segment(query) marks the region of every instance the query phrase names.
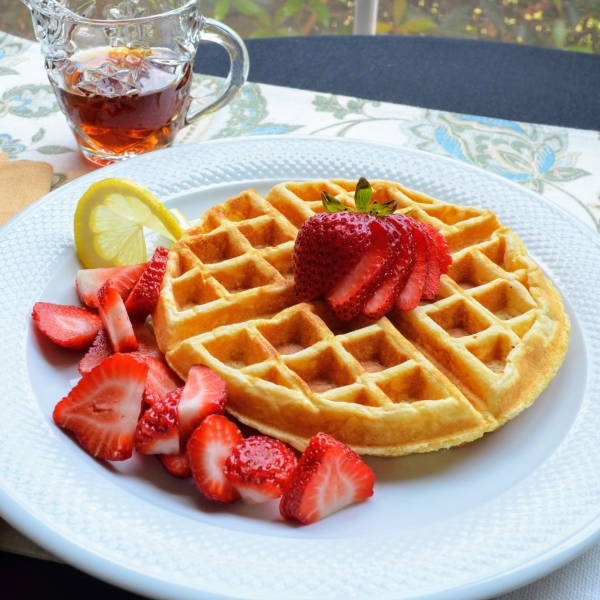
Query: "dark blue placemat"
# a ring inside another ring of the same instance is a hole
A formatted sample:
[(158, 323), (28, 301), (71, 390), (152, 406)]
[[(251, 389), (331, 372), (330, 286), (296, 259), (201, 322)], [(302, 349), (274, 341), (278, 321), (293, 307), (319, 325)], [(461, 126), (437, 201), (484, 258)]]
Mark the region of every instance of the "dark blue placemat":
[[(266, 38), (246, 41), (251, 60), (250, 81), (383, 101), (512, 120), (596, 130), (600, 130), (600, 56), (503, 43), (423, 37), (383, 36), (321, 36), (298, 38)], [(195, 71), (214, 75), (225, 75), (229, 66), (225, 52), (213, 44), (203, 44), (198, 52)]]

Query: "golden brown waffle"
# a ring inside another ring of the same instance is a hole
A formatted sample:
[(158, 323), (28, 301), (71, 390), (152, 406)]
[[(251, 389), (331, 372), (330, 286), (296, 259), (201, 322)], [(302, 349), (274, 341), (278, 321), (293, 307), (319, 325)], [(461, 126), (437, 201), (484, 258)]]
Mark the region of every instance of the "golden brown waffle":
[(469, 442), (498, 427), (530, 405), (552, 379), (563, 360), (568, 346), (569, 322), (558, 293), (529, 257), (520, 239), (488, 210), (450, 205), (391, 182), (371, 182), (375, 201), (397, 200), (401, 210), (410, 209), (412, 217), (432, 224), (444, 234), (453, 255), (453, 266), (442, 278), (440, 292), (433, 301), (423, 302), (413, 312), (394, 311), (375, 323), (362, 316), (345, 323), (336, 319), (324, 302), (296, 303), (292, 270), (292, 253), (297, 230), (314, 213), (323, 211), (320, 196), (323, 189), (352, 207), (355, 181), (340, 180), (280, 184), (264, 198), (252, 189), (212, 209), (171, 248), (160, 301), (153, 317), (158, 341), (173, 369), (184, 379), (193, 364), (206, 364), (226, 380), (228, 392), (227, 410), (244, 423), (302, 450), (313, 435), (323, 430), (363, 454), (394, 456), (435, 450)]

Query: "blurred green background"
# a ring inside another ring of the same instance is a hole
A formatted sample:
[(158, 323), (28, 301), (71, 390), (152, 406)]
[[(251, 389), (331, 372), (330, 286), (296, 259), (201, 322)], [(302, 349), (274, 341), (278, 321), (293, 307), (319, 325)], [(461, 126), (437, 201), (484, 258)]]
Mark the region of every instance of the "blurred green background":
[[(413, 35), (464, 38), (516, 43), (588, 53), (600, 53), (600, 0), (379, 0), (377, 22), (377, 35)], [(245, 38), (309, 35), (353, 34), (354, 0), (205, 0), (202, 4), (204, 14), (222, 21), (231, 26)], [(34, 40), (28, 9), (18, 0), (0, 0), (0, 30)]]

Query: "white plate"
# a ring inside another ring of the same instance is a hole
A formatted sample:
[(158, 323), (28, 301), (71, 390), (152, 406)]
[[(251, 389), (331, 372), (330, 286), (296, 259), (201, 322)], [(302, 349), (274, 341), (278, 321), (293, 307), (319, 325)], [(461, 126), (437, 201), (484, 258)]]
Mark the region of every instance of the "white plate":
[[(106, 581), (154, 598), (215, 598), (297, 599), (350, 598), (463, 600), (493, 597), (544, 575), (580, 553), (600, 537), (600, 427), (598, 345), (600, 326), (596, 297), (600, 286), (599, 239), (590, 229), (554, 205), (512, 183), (459, 162), (404, 149), (333, 139), (284, 137), (242, 139), (183, 146), (96, 171), (46, 196), (0, 229), (0, 338), (4, 356), (0, 364), (0, 513), (26, 535), (66, 561)], [(92, 182), (113, 175), (136, 179), (191, 218), (249, 186), (263, 193), (279, 181), (337, 177), (397, 180), (449, 202), (490, 207), (523, 238), (530, 252), (563, 294), (574, 327), (566, 363), (532, 408), (494, 434), (460, 449), (396, 459), (367, 459), (378, 477), (374, 497), (306, 528), (280, 520), (276, 501), (260, 506), (218, 507), (199, 498), (191, 482), (172, 479), (152, 457), (138, 457), (115, 465), (96, 461), (51, 422), (51, 412), (76, 374), (77, 355), (56, 348), (33, 329), (29, 316), (35, 300), (76, 303), (73, 281), (78, 266), (72, 239), (72, 216), (77, 200)]]

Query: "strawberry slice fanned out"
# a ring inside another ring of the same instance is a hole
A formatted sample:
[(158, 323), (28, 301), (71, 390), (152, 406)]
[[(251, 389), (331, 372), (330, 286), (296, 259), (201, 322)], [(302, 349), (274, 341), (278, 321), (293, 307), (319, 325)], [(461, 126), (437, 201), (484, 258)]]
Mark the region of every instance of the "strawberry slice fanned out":
[(55, 343), (63, 347), (72, 349), (83, 350), (90, 347), (103, 324), (98, 315), (86, 309), (73, 306), (66, 306), (43, 302), (36, 302), (33, 308), (32, 317), (38, 328)]
[(314, 523), (352, 503), (364, 500), (373, 495), (375, 478), (373, 472), (354, 451), (325, 433), (320, 433), (311, 439), (292, 474), (285, 485), (280, 504), (281, 515), (286, 519), (297, 520), (304, 524)]
[(393, 254), (390, 244), (390, 237), (385, 227), (378, 221), (374, 219), (370, 222), (371, 238), (371, 243), (352, 270), (325, 293), (325, 299), (339, 320), (348, 320), (359, 314), (369, 299), (387, 275), (393, 264)]
[(427, 239), (428, 260), (427, 261), (427, 272), (423, 286), (423, 290), (422, 299), (429, 300), (434, 299), (440, 288), (440, 280), (441, 274), (437, 242), (431, 233), (426, 223), (420, 223), (421, 229), (425, 234)]
[(389, 216), (382, 220), (383, 225), (387, 228), (394, 242), (392, 248), (394, 256), (392, 269), (366, 303), (362, 311), (364, 315), (372, 319), (379, 319), (392, 309), (399, 293), (404, 287), (413, 267), (415, 259), (415, 244), (412, 232), (412, 226), (408, 218), (400, 214)]
[(224, 380), (206, 366), (200, 365), (193, 365), (190, 370), (179, 401), (179, 415), (181, 442), (185, 444), (197, 426), (210, 414), (223, 414), (226, 398), (226, 385)]
[(223, 415), (208, 415), (192, 434), (187, 444), (187, 449), (194, 481), (200, 492), (209, 499), (226, 503), (235, 503), (239, 498), (239, 494), (235, 488), (227, 479), (223, 473), (225, 462), (235, 446), (242, 442), (242, 435), (237, 426)]
[(132, 325), (119, 292), (112, 284), (112, 280), (107, 280), (98, 293), (99, 307), (99, 314), (111, 345), (114, 352), (130, 352), (138, 349), (138, 344), (133, 331)]
[(412, 231), (415, 242), (415, 261), (411, 272), (404, 286), (397, 297), (395, 303), (396, 308), (402, 310), (412, 310), (417, 307), (422, 296), (424, 283), (427, 275), (428, 267), (427, 263), (428, 257), (428, 244), (426, 235), (419, 226), (418, 222), (414, 221)]
[(142, 321), (154, 310), (157, 304), (164, 275), (166, 271), (167, 263), (168, 249), (159, 245), (155, 251), (145, 270), (131, 291), (125, 302), (125, 306), (131, 319)]
[(436, 242), (437, 246), (440, 269), (440, 274), (446, 274), (453, 261), (447, 241), (440, 231), (439, 231), (432, 225), (428, 223), (422, 223)]
[(134, 434), (139, 417), (145, 381), (148, 369), (145, 363), (130, 355), (116, 354), (105, 360), (82, 378), (69, 394), (56, 405), (53, 414), (54, 421), (59, 426), (73, 431), (82, 447), (92, 455), (106, 460), (115, 461), (124, 460), (132, 456), (134, 444)]
[(101, 268), (78, 270), (76, 278), (76, 288), (81, 302), (90, 307), (97, 308), (99, 305), (97, 295), (100, 289), (109, 278), (112, 281), (114, 286), (125, 301), (141, 275), (147, 267), (147, 263), (142, 264), (130, 265), (117, 267)]
[(175, 455), (180, 453), (178, 405), (182, 387), (168, 393), (163, 399), (158, 401), (147, 409), (139, 420), (135, 433), (135, 450), (141, 454), (156, 454)]

